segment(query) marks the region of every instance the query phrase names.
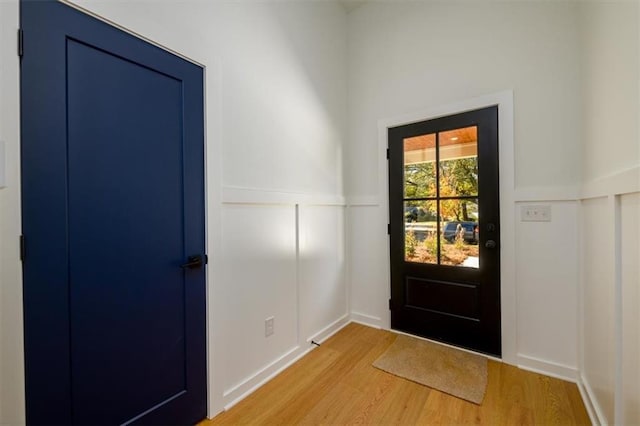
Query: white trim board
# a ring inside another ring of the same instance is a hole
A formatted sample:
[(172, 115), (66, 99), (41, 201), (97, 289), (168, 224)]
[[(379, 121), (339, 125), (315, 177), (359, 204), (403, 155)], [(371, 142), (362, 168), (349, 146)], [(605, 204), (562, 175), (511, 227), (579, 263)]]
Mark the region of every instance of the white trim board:
[(205, 68), (204, 64), (179, 52), (161, 44), (134, 31), (115, 22), (104, 17), (69, 0), (57, 0), (61, 3), (83, 13), (133, 36), (157, 47), (183, 59), (195, 65)]
[(578, 388), (580, 395), (592, 425), (598, 425), (601, 423), (597, 420), (597, 416), (594, 409), (589, 396), (585, 388), (580, 380), (576, 384)]
[(270, 205), (293, 205), (297, 204), (304, 205), (331, 206), (347, 206), (345, 198), (340, 195), (312, 194), (284, 191), (286, 190), (272, 190), (255, 188), (228, 186), (222, 186), (222, 204), (247, 204)]
[(580, 197), (582, 199), (600, 198), (610, 195), (621, 195), (631, 193), (640, 192), (640, 166), (636, 166), (615, 172), (607, 176), (602, 177), (587, 183), (583, 185)]
[(349, 314), (346, 314), (306, 339), (307, 344), (312, 342), (321, 343), (328, 339), (338, 332), (343, 328), (350, 323)]
[[(306, 340), (309, 346), (305, 347), (296, 346), (276, 360), (228, 390), (224, 392), (225, 399), (231, 399), (224, 407), (224, 411), (227, 411), (286, 369), (315, 349), (311, 344), (312, 340), (318, 343), (322, 343), (350, 324), (354, 323), (378, 329), (382, 329), (398, 335), (404, 335), (481, 356), (496, 362), (504, 363), (504, 360), (489, 355), (406, 333), (396, 330), (388, 329), (375, 325), (382, 320), (372, 316), (355, 313), (339, 318), (327, 327)], [(535, 358), (525, 356), (518, 354), (518, 368), (551, 377), (571, 382), (576, 384), (593, 425), (604, 424), (601, 410), (593, 397), (593, 393), (585, 378), (578, 373), (577, 369)], [(211, 418), (220, 413), (211, 413), (209, 418)]]
[(378, 317), (351, 311), (350, 318), (351, 322), (357, 323), (363, 325), (378, 329), (384, 329), (382, 319)]
[(624, 420), (624, 416), (623, 357), (623, 329), (624, 325), (623, 316), (623, 303), (622, 252), (622, 210), (620, 195), (609, 195), (608, 199), (609, 209), (613, 217), (613, 221), (609, 224), (613, 239), (613, 273), (614, 295), (614, 313), (613, 317), (614, 327), (614, 415), (614, 422), (619, 423)]
[(581, 185), (576, 185), (552, 187), (523, 187), (514, 189), (514, 202), (542, 202), (565, 201), (575, 201), (596, 198), (601, 198), (610, 195), (619, 195), (640, 192), (640, 166), (635, 166), (627, 169), (621, 170)]
[[(237, 398), (243, 398), (267, 381), (264, 376), (271, 377), (278, 372), (282, 371), (281, 364), (289, 365), (313, 348), (308, 347), (301, 351), (301, 345), (296, 345), (276, 359), (244, 379), (224, 391), (223, 397), (228, 398), (233, 398), (233, 400), (229, 405), (225, 406), (234, 405)], [(253, 386), (250, 386), (256, 381), (259, 382)], [(233, 397), (239, 393), (240, 397)], [(273, 373), (274, 368), (277, 372)]]
[(574, 383), (578, 382), (579, 373), (576, 367), (569, 366), (538, 358), (520, 354), (518, 354), (518, 368), (556, 378)]
[[(379, 204), (388, 216), (388, 169), (386, 156), (388, 132), (389, 128), (497, 105), (498, 111), (500, 197), (501, 239), (500, 243), (501, 251), (501, 298), (502, 360), (508, 364), (517, 365), (517, 306), (515, 261), (507, 262), (505, 257), (507, 253), (515, 253), (515, 192), (514, 185), (515, 179), (514, 158), (514, 112), (513, 91), (509, 90), (431, 108), (400, 116), (379, 120), (378, 125), (378, 146)], [(383, 328), (390, 328), (390, 317), (384, 319)], [(387, 272), (385, 276), (389, 277), (390, 262), (387, 255), (386, 264)], [(388, 290), (390, 293), (390, 282), (388, 282)]]
[(580, 379), (577, 384), (585, 406), (591, 420), (594, 425), (604, 425), (608, 424), (605, 417), (602, 409), (598, 403), (594, 393), (585, 376), (580, 374)]
[[(321, 343), (338, 332), (350, 323), (348, 315), (344, 315), (322, 330), (306, 340), (308, 343), (303, 346), (298, 344), (275, 360), (243, 380), (239, 383), (224, 391), (223, 396), (226, 402), (222, 411), (226, 411), (241, 401), (313, 350), (315, 347), (311, 344), (311, 340)], [(213, 412), (208, 414), (210, 419), (219, 413)]]

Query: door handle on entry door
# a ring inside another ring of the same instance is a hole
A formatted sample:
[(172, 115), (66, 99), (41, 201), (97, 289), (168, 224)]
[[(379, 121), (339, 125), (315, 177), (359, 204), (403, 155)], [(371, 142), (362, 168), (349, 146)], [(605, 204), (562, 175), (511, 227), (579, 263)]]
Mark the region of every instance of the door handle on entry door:
[(195, 256), (189, 256), (188, 259), (187, 263), (182, 264), (180, 267), (184, 269), (195, 269), (201, 267), (203, 264), (203, 260), (202, 256), (198, 255), (193, 255)]
[(492, 240), (487, 240), (485, 243), (485, 247), (489, 249), (493, 249), (497, 247), (496, 241)]

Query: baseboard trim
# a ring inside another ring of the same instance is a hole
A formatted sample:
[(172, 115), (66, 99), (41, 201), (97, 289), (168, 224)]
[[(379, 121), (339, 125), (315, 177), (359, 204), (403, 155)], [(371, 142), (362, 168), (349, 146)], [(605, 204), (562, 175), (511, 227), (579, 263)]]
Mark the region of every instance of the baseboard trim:
[(368, 326), (379, 329), (383, 329), (382, 319), (378, 317), (372, 316), (365, 314), (355, 312), (351, 312), (350, 317), (351, 321), (363, 325)]
[(608, 425), (607, 421), (594, 393), (585, 376), (581, 374), (578, 383), (579, 390), (588, 413), (593, 425)]
[(582, 375), (577, 382), (578, 389), (592, 424), (596, 426), (605, 424), (599, 418), (596, 411), (595, 407), (589, 392), (583, 382)]
[(574, 383), (578, 383), (579, 376), (577, 368), (534, 357), (518, 354), (517, 357), (518, 367), (524, 370), (530, 371), (552, 377), (567, 381)]
[(275, 360), (234, 386), (224, 392), (223, 397), (225, 402), (224, 409), (225, 411), (235, 405), (240, 401), (245, 398), (274, 377), (287, 367), (309, 352), (313, 348), (309, 347), (304, 349), (297, 345), (285, 353)]
[(306, 339), (307, 344), (313, 341), (317, 343), (321, 343), (325, 341), (332, 336), (338, 332), (347, 325), (348, 325), (350, 321), (349, 314), (346, 314), (341, 317), (318, 332)]
[(225, 412), (247, 397), (276, 376), (313, 350), (315, 347), (311, 345), (311, 339), (320, 344), (339, 331), (351, 322), (348, 314), (346, 314), (306, 340), (307, 345), (297, 345), (269, 364), (238, 384), (223, 392), (224, 408)]
[[(379, 329), (383, 329), (380, 318), (360, 313), (353, 312), (344, 315), (310, 337), (306, 341), (308, 345), (296, 346), (274, 361), (230, 389), (224, 392), (223, 397), (226, 402), (223, 410), (227, 411), (314, 349), (310, 342), (322, 343), (351, 323), (356, 323)], [(584, 376), (575, 368), (529, 356), (517, 354), (518, 368), (567, 381), (576, 383), (582, 399), (591, 421), (595, 425), (607, 425), (605, 418), (592, 390)], [(505, 362), (495, 357), (477, 353), (498, 362)], [(407, 334), (394, 330), (389, 331), (399, 334)], [(443, 343), (431, 341), (441, 345)]]

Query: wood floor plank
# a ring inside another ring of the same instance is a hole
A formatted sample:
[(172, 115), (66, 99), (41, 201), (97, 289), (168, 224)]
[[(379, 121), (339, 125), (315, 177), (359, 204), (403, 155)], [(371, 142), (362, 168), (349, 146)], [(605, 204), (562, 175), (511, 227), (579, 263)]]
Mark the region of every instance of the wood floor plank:
[(383, 425), (411, 425), (415, 424), (444, 425), (578, 425), (589, 424), (589, 419), (575, 384), (533, 373), (499, 362), (489, 360), (487, 391), (482, 405), (477, 405), (378, 370), (371, 365), (394, 341), (395, 333), (352, 323), (234, 407), (212, 419), (203, 421), (200, 426), (248, 424), (257, 425)]

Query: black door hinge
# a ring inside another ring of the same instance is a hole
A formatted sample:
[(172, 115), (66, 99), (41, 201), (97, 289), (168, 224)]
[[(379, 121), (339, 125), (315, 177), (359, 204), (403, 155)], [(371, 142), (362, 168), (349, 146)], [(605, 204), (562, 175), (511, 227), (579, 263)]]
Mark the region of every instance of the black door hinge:
[(204, 257), (204, 263), (205, 265), (208, 264), (208, 255), (205, 254)]
[(394, 309), (392, 307), (392, 299), (389, 299), (389, 310), (390, 310)]
[(391, 233), (391, 227), (389, 223), (387, 226), (387, 232), (389, 236)]
[(23, 57), (24, 51), (24, 38), (23, 31), (22, 29), (18, 29), (17, 38), (17, 52), (19, 57)]
[(25, 240), (24, 235), (20, 235), (19, 240), (19, 251), (20, 261), (23, 262), (24, 262), (25, 258)]
[(390, 151), (388, 147), (386, 150), (386, 158), (389, 159), (390, 157)]

